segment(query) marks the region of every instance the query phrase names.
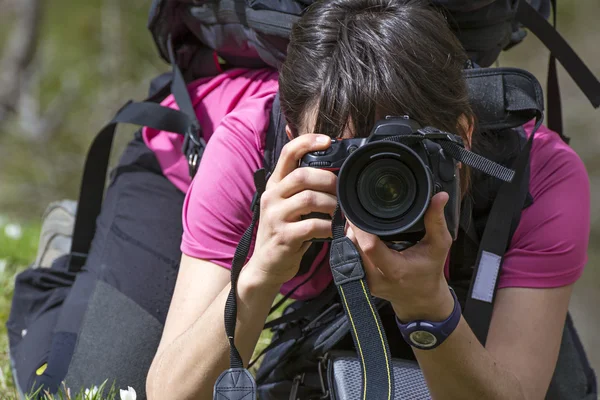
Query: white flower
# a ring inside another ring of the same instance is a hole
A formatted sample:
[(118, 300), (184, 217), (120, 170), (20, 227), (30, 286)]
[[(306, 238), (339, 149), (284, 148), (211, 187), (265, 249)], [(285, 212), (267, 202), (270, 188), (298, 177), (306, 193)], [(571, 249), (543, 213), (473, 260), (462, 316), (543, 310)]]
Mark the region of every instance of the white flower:
[(11, 239), (17, 240), (21, 238), (22, 236), (22, 230), (20, 225), (12, 223), (5, 225), (4, 231), (5, 235), (5, 236)]
[(7, 264), (8, 266), (8, 261), (5, 259), (0, 259), (0, 274), (3, 274), (5, 271)]
[(128, 390), (120, 390), (120, 400), (136, 400), (136, 395), (137, 397), (135, 390), (131, 387), (128, 386)]
[(94, 387), (90, 389), (86, 389), (84, 393), (84, 399), (87, 400), (93, 400), (96, 395), (98, 392), (98, 387), (94, 386)]

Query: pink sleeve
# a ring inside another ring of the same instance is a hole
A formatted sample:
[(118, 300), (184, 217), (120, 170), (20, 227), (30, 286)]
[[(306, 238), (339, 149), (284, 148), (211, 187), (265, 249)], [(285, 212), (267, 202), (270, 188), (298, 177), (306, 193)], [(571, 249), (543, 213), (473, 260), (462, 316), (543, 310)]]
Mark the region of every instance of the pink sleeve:
[(263, 94), (246, 99), (224, 118), (216, 129), (207, 146), (197, 173), (187, 193), (183, 208), (183, 225), (184, 229), (181, 248), (182, 252), (191, 257), (208, 260), (226, 268), (230, 268), (235, 250), (241, 237), (251, 222), (252, 216), (250, 207), (255, 188), (252, 174), (263, 165), (264, 133), (268, 125), (270, 108), (274, 95), (271, 90), (270, 94)]
[(532, 148), (531, 164), (530, 191), (534, 200), (533, 204), (523, 211), (520, 222), (505, 257), (498, 288), (509, 287), (547, 288), (563, 286), (574, 283), (582, 274), (587, 258), (587, 252), (590, 230), (590, 187), (589, 180), (584, 164), (575, 152), (561, 141), (555, 133), (542, 126)]

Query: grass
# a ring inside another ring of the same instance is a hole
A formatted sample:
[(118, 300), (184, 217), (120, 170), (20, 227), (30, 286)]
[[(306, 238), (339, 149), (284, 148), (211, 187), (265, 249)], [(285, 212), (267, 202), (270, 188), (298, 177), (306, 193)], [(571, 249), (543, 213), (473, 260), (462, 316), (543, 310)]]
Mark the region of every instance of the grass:
[(103, 384), (96, 388), (83, 390), (76, 394), (71, 394), (70, 390), (63, 384), (63, 387), (59, 390), (57, 394), (53, 395), (47, 392), (42, 392), (41, 388), (26, 396), (26, 400), (83, 400), (117, 400), (119, 399), (126, 400), (126, 397), (120, 395), (120, 390), (116, 389), (114, 385), (108, 388), (105, 381)]
[[(33, 262), (36, 255), (39, 237), (40, 225), (36, 224), (19, 225), (14, 221), (6, 220), (0, 216), (0, 400), (17, 400), (17, 394), (13, 382), (8, 353), (8, 338), (5, 324), (9, 315), (14, 287), (15, 276)], [(109, 389), (103, 384), (94, 396), (86, 395), (84, 391), (73, 395), (66, 389), (53, 396), (47, 394), (41, 398), (48, 400), (120, 400), (120, 391), (113, 387)], [(271, 337), (270, 331), (263, 331), (255, 350), (256, 355), (269, 344)], [(292, 300), (288, 300), (285, 304), (271, 315), (269, 320), (279, 317), (284, 309)], [(21, 233), (12, 238), (6, 231), (10, 233), (11, 227), (13, 231), (19, 227)], [(281, 298), (277, 296), (275, 303)], [(260, 362), (252, 370), (257, 368)], [(36, 393), (30, 395), (32, 398)]]
[[(16, 398), (16, 394), (11, 373), (8, 352), (8, 339), (5, 324), (9, 315), (14, 286), (14, 279), (16, 274), (28, 266), (34, 260), (37, 249), (40, 226), (35, 224), (18, 225), (13, 221), (5, 220), (0, 220), (0, 399), (5, 400)], [(13, 228), (20, 227), (21, 233), (13, 238), (7, 235), (5, 231), (10, 230), (11, 224)]]

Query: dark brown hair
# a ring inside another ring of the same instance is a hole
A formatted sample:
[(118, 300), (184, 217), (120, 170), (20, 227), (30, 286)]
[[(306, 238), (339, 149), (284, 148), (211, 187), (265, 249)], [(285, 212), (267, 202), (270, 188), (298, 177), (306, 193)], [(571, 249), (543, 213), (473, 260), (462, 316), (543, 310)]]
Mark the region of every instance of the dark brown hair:
[[(467, 55), (441, 13), (429, 7), (423, 1), (381, 0), (319, 0), (310, 6), (292, 30), (287, 56), (279, 74), (279, 86), (282, 110), (294, 135), (299, 135), (302, 127), (334, 137), (340, 137), (348, 127), (355, 136), (367, 136), (377, 118), (387, 115), (407, 115), (425, 125), (429, 125), (461, 135), (466, 142), (467, 127), (458, 125), (459, 117), (464, 114), (469, 122), (474, 120), (462, 71), (467, 61)], [(316, 110), (315, 127), (307, 127), (308, 115)], [(465, 192), (468, 178), (466, 168), (462, 168), (461, 180)]]

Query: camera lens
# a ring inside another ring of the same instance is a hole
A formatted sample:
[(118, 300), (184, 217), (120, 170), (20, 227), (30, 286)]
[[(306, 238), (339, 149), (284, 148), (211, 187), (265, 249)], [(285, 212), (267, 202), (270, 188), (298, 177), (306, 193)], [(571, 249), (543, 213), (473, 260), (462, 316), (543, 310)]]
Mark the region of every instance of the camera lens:
[(400, 161), (393, 159), (382, 159), (367, 165), (358, 178), (357, 193), (361, 204), (368, 213), (381, 218), (398, 218), (408, 211), (414, 202), (416, 195), (416, 183), (414, 175), (406, 165)]
[(341, 208), (346, 218), (360, 229), (382, 237), (395, 237), (411, 230), (413, 226), (419, 224), (429, 204), (433, 191), (433, 180), (429, 169), (419, 155), (412, 149), (404, 144), (387, 141), (375, 141), (361, 146), (347, 157), (338, 174), (338, 197)]

